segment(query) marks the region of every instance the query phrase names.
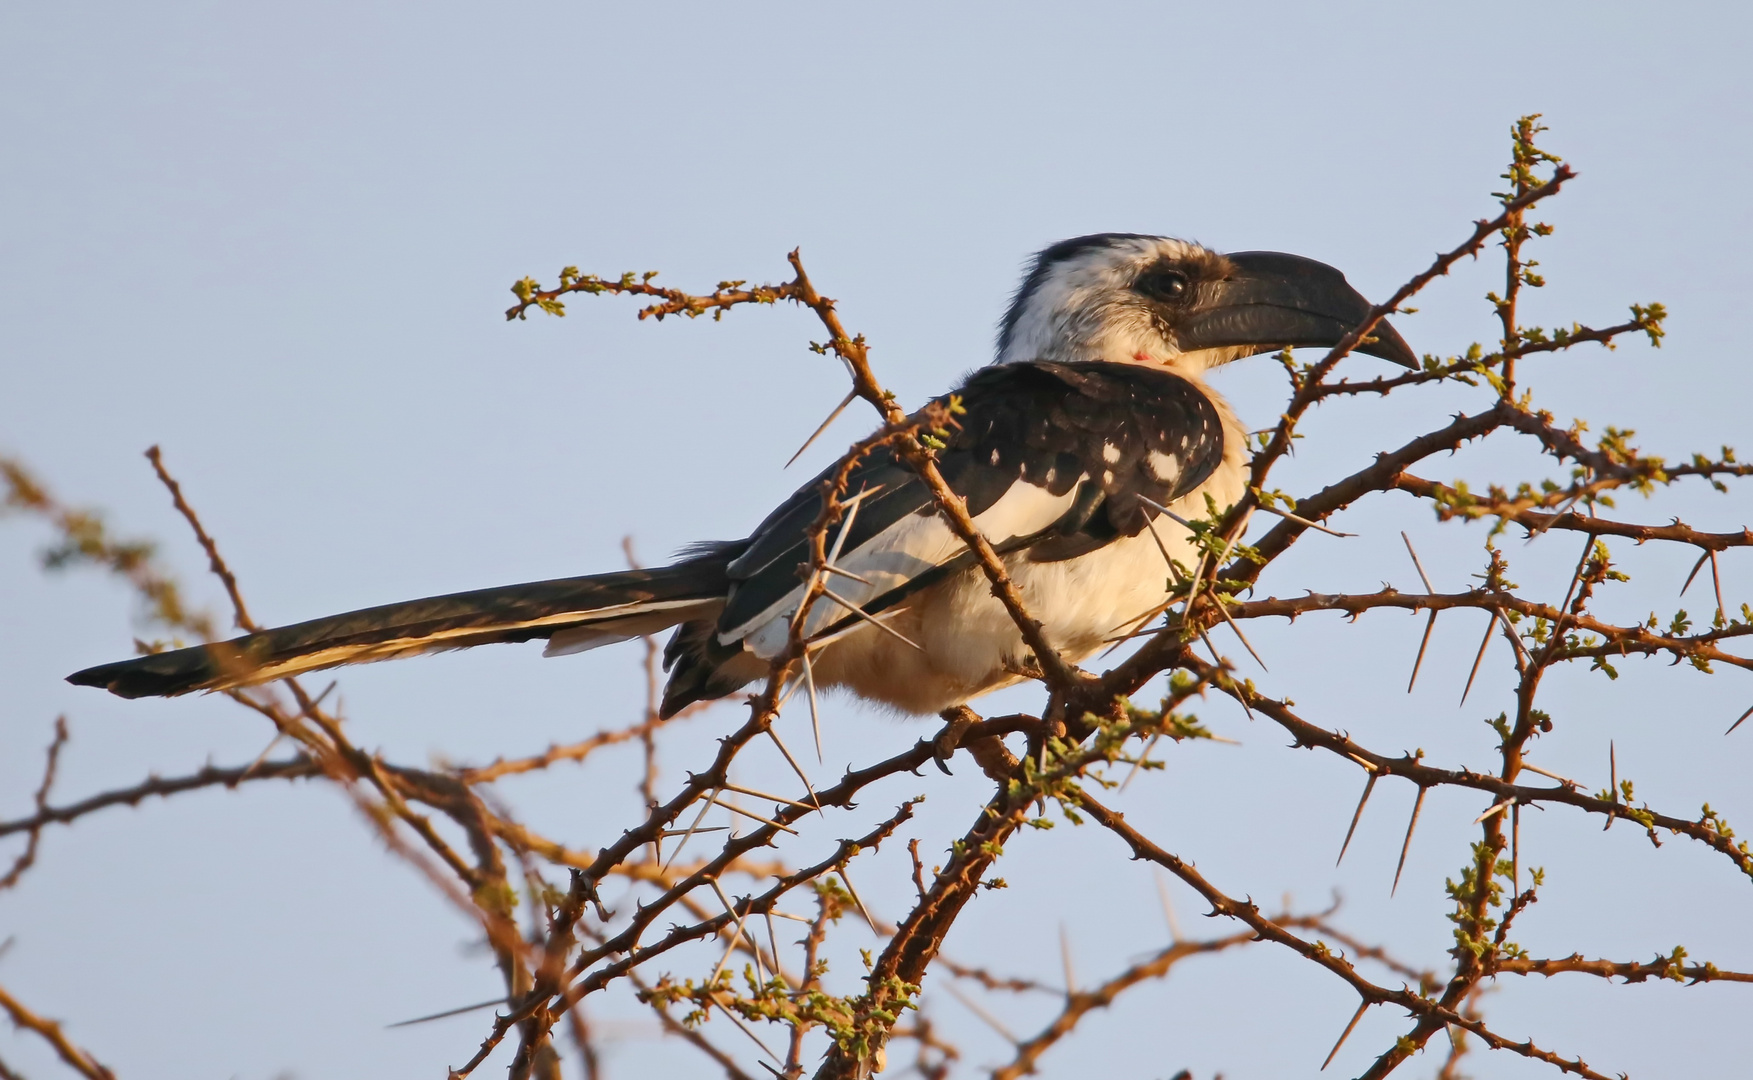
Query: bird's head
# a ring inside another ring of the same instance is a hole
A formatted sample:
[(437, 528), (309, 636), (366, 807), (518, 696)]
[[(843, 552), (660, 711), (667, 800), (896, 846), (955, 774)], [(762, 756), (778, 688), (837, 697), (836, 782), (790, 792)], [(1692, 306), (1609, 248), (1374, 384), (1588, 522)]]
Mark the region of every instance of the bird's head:
[[(1039, 252), (1004, 317), (998, 339), (997, 362), (1105, 360), (1169, 365), (1194, 374), (1234, 359), (1289, 346), (1332, 346), (1365, 319), (1372, 307), (1335, 268), (1307, 258), (1276, 252), (1246, 252), (1224, 255), (1194, 243), (1163, 237), (1108, 232), (1061, 241)], [(1385, 320), (1357, 350), (1414, 369), (1418, 358)]]

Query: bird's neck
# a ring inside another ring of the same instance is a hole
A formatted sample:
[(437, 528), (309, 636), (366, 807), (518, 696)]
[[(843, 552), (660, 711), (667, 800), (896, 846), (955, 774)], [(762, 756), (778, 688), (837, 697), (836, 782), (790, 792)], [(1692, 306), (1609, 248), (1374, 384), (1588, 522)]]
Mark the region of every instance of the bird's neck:
[(1130, 335), (1108, 335), (1096, 340), (1059, 339), (1046, 342), (1036, 349), (1010, 348), (996, 362), (1000, 364), (1031, 361), (1062, 363), (1093, 362), (1123, 363), (1170, 370), (1189, 378), (1198, 378), (1211, 368), (1234, 358), (1230, 349), (1214, 349), (1180, 353), (1155, 335), (1146, 338)]

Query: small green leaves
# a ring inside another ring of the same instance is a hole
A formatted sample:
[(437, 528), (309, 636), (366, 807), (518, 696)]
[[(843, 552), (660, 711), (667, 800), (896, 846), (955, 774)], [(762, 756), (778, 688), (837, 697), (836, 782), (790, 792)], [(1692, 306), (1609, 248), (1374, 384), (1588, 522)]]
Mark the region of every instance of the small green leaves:
[(1501, 713), (1496, 717), (1485, 721), (1499, 736), (1503, 740), (1508, 741), (1511, 737), (1511, 727), (1508, 721), (1507, 713)]
[(1663, 303), (1652, 303), (1647, 305), (1633, 304), (1630, 307), (1634, 322), (1646, 333), (1652, 347), (1660, 348), (1665, 334), (1664, 321), (1668, 314)]

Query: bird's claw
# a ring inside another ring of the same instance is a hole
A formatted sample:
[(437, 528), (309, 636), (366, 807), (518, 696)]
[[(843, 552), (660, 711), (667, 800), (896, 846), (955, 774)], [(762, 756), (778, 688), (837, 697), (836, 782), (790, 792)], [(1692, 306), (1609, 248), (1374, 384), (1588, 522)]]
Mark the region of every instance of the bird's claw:
[(963, 737), (981, 718), (966, 706), (959, 706), (943, 711), (940, 715), (947, 723), (933, 740), (933, 759), (940, 770), (947, 775), (954, 775), (948, 766), (948, 760), (960, 745)]

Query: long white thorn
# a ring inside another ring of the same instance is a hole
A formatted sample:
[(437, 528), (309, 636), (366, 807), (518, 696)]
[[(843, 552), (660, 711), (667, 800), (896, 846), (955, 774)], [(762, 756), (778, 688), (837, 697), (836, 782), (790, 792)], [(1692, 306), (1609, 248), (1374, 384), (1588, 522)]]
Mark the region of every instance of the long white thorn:
[(769, 725), (766, 732), (804, 785), (809, 794), (812, 808), (819, 814), (825, 817), (825, 813), (806, 775), (774, 729)]
[(1138, 500), (1191, 531), (1195, 528), (1192, 522), (1162, 505), (1142, 495), (1138, 495)]
[(735, 813), (769, 826), (777, 828), (794, 835), (799, 834), (796, 829), (777, 821), (752, 812), (732, 803), (715, 798), (712, 800), (716, 805)]
[(1167, 925), (1171, 935), (1171, 944), (1182, 939), (1183, 935), (1171, 898), (1167, 882), (1161, 871), (1157, 870), (1155, 874), (1155, 880), (1158, 896)]
[(1269, 670), (1267, 666), (1241, 630), (1225, 609), (1224, 599), (1216, 594), (1215, 589), (1213, 593), (1214, 605), (1219, 613), (1234, 632), (1259, 666), (1265, 671)]
[(682, 839), (670, 857), (663, 865), (662, 869), (667, 870), (696, 830), (714, 802), (718, 789), (714, 788), (708, 795), (694, 821), (683, 835)]
[(757, 798), (806, 810), (815, 810), (814, 805), (778, 796), (747, 787), (726, 783), (724, 789)]
[(823, 595), (849, 612), (878, 629), (917, 650), (924, 651), (921, 646), (866, 612), (860, 607), (824, 586), (821, 591)]
[(721, 1013), (729, 1019), (765, 1053), (774, 1061), (783, 1064), (783, 1060), (770, 1049), (766, 1045), (753, 1030), (748, 1027), (741, 1018), (718, 1002), (715, 997), (711, 1000), (719, 1009)]
[(1020, 1045), (1021, 1041), (992, 1013), (958, 988), (954, 983), (946, 982), (942, 986), (956, 999), (996, 1032), (1014, 1045)]
[(1513, 799), (1509, 801), (1500, 802), (1493, 805), (1475, 819), (1471, 824), (1478, 825), (1490, 817), (1501, 812), (1515, 804)]
[(1068, 998), (1076, 993), (1076, 981), (1071, 948), (1068, 932), (1063, 922), (1060, 927), (1060, 945), (1066, 992)]
[(1428, 594), (1434, 594), (1435, 590), (1425, 572), (1407, 533), (1402, 531), (1401, 536)]
[(816, 686), (813, 676), (813, 667), (806, 647), (801, 658), (805, 681), (808, 692), (808, 702), (819, 766), (825, 763)]
[(859, 493), (841, 504), (846, 508), (846, 516), (842, 523), (828, 556), (827, 563), (832, 565), (837, 563), (845, 542), (850, 532), (863, 499), (883, 489), (883, 484), (873, 488), (861, 489)]
[(1580, 789), (1581, 784), (1576, 781), (1523, 761), (1521, 765), (1522, 768), (1557, 781), (1564, 785)]
[(1167, 550), (1165, 542), (1157, 530), (1154, 520), (1147, 515), (1145, 519), (1146, 526), (1165, 561), (1165, 564), (1173, 575), (1178, 578), (1179, 576), (1174, 567), (1174, 561)]
[(785, 468), (789, 468), (844, 411), (857, 398), (857, 390), (849, 391), (843, 400), (806, 440), (796, 453), (786, 463)]
[(872, 931), (880, 935), (882, 932), (877, 925), (852, 884), (844, 866), (840, 866), (837, 871), (840, 877)]
[(844, 569), (830, 563), (821, 568), (828, 573), (838, 575), (874, 588), (875, 584), (871, 579)]
[(764, 913), (764, 918), (769, 934), (770, 951), (773, 962), (775, 976), (789, 988), (789, 979), (780, 967), (780, 954), (777, 944), (776, 933), (771, 910)]
[(809, 917), (775, 910), (768, 913), (774, 917), (781, 918), (806, 924), (812, 924), (814, 920)]
[(1119, 790), (1123, 793), (1141, 769), (1143, 765), (1162, 737), (1162, 733), (1157, 733), (1150, 738), (1137, 760), (1133, 763), (1132, 768), (1125, 779), (1121, 784)]
[[(726, 913), (734, 920), (734, 931), (726, 951), (711, 976), (707, 981), (708, 986), (713, 984), (733, 953), (744, 932), (744, 919), (736, 913), (729, 900), (724, 893), (717, 880), (713, 878), (709, 882), (723, 905)], [(756, 956), (756, 963), (758, 967), (760, 963), (758, 949), (751, 940), (751, 947)]]
[(1336, 537), (1347, 538), (1353, 538), (1359, 535), (1335, 530), (1312, 520), (1300, 516), (1277, 508), (1265, 505), (1259, 505), (1257, 509), (1273, 514), (1302, 525)]

